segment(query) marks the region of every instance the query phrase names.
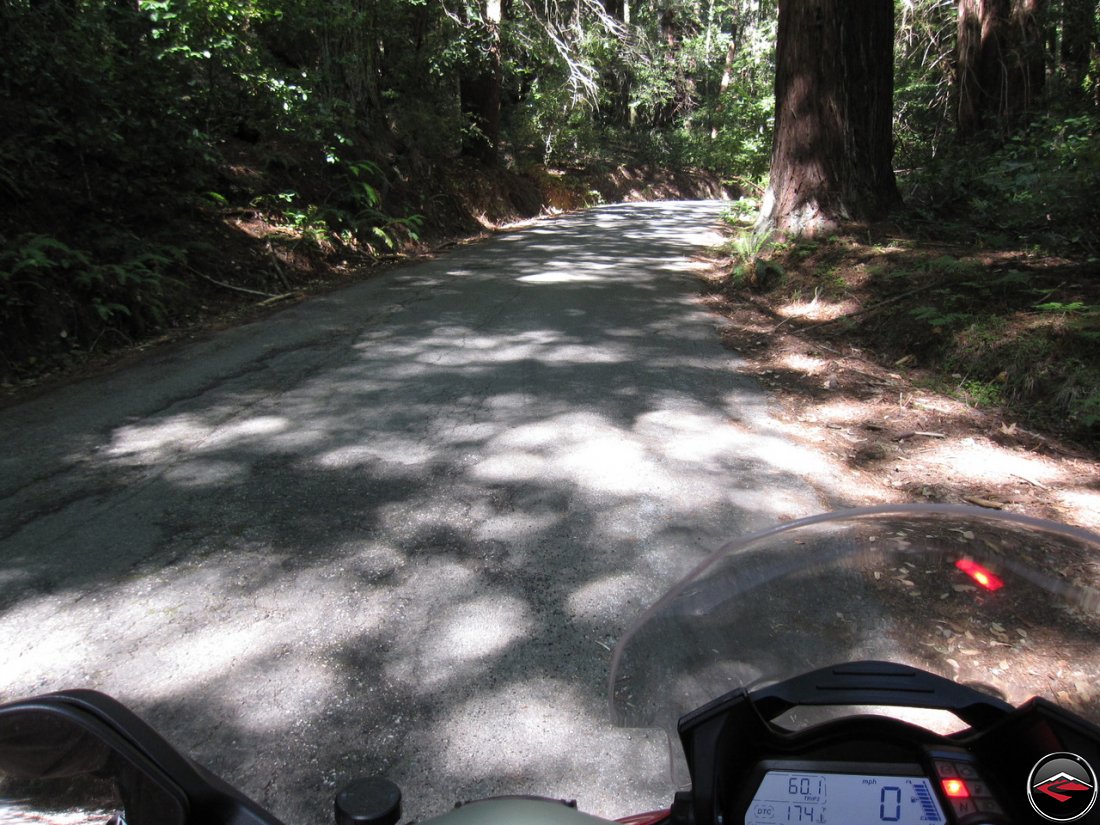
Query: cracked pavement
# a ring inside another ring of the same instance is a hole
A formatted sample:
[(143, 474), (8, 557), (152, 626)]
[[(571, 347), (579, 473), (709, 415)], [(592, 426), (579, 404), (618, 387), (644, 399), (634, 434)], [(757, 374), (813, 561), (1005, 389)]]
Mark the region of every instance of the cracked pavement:
[(667, 804), (671, 794), (662, 734), (614, 729), (607, 720), (605, 679), (614, 643), (634, 616), (728, 537), (829, 508), (813, 486), (824, 465), (818, 456), (783, 439), (769, 417), (767, 396), (720, 344), (720, 319), (702, 307), (691, 255), (719, 240), (714, 227), (721, 203), (695, 202), (604, 206), (500, 236), (298, 305), (273, 316), (0, 412), (0, 628), (0, 700), (71, 687), (101, 689), (128, 704), (179, 747), (291, 823), (329, 822), (336, 787), (360, 775), (385, 774), (403, 786), (406, 818), (420, 819), (490, 793), (531, 793), (570, 798), (595, 815), (618, 816)]

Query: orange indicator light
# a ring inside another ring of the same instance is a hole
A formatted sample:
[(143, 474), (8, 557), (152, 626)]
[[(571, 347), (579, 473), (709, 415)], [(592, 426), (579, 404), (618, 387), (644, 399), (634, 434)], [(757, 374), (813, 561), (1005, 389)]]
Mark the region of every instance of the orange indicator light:
[(943, 789), (947, 797), (955, 799), (969, 797), (969, 791), (964, 781), (956, 778), (942, 780)]
[(970, 559), (961, 559), (956, 562), (955, 566), (961, 571), (967, 574), (979, 585), (989, 591), (995, 591), (1001, 588), (1004, 584), (1002, 580), (992, 572)]

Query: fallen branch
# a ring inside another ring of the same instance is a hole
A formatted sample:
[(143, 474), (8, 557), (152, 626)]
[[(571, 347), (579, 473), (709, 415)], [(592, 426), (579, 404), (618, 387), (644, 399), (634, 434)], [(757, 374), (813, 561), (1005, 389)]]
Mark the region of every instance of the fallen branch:
[(747, 186), (755, 190), (761, 196), (766, 192), (765, 188), (750, 180), (739, 176), (734, 175), (728, 179), (741, 185)]
[(266, 249), (271, 259), (273, 266), (275, 272), (285, 289), (290, 293), (291, 287), (270, 240), (266, 241)]
[(234, 285), (219, 281), (196, 270), (190, 269), (191, 272), (201, 278), (215, 285), (225, 289), (251, 295), (259, 296), (268, 299), (276, 298), (281, 296), (244, 287)]
[(783, 326), (787, 323), (792, 320), (794, 316), (788, 316), (771, 330), (772, 335), (779, 330)]
[(1031, 485), (1044, 490), (1050, 490), (1050, 487), (1034, 479), (1018, 473), (1012, 472), (1011, 475), (1024, 481)]
[(989, 509), (1003, 510), (1005, 505), (1003, 503), (997, 502), (992, 500), (974, 496), (964, 496), (963, 500), (974, 505)]
[(892, 304), (916, 294), (941, 286), (943, 282), (936, 282), (923, 285), (887, 298), (877, 303), (846, 315), (810, 324), (799, 328), (803, 330), (820, 328), (831, 324), (861, 316), (875, 313)]
[(292, 291), (278, 295), (275, 295), (265, 300), (259, 302), (255, 305), (259, 307), (264, 307), (290, 299), (299, 297), (301, 293)]

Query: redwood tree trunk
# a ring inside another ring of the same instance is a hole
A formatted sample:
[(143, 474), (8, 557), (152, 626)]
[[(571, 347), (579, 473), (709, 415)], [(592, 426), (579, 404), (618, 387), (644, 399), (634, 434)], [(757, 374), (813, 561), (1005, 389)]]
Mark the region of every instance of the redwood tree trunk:
[(957, 123), (959, 138), (966, 140), (984, 129), (1003, 128), (1034, 107), (1043, 90), (1045, 77), (1043, 24), (1048, 0), (959, 0), (956, 83), (958, 97)]
[(894, 13), (892, 0), (780, 0), (775, 90), (776, 118), (770, 183), (761, 219), (762, 225), (790, 233), (813, 234), (833, 228), (842, 220), (879, 218), (899, 201), (892, 165), (893, 44)]

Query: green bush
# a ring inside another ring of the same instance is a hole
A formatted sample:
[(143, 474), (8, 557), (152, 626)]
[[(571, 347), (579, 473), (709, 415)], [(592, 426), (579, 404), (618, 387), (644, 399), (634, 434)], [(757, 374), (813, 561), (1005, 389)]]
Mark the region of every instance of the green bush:
[(107, 238), (100, 249), (80, 249), (46, 234), (25, 234), (0, 251), (0, 350), (24, 358), (36, 351), (47, 352), (72, 346), (89, 348), (108, 331), (128, 338), (164, 324), (168, 313), (167, 301), (179, 285), (169, 274), (180, 262), (180, 251), (170, 247), (157, 248), (134, 238)]
[(946, 154), (907, 179), (910, 204), (934, 219), (958, 217), (987, 234), (989, 241), (1011, 245), (1037, 246), (1053, 250), (1082, 249), (1094, 255), (1100, 251), (1095, 227), (1100, 226), (1100, 117), (1094, 114), (1061, 115), (1052, 113), (1038, 117), (1024, 130), (999, 143), (991, 135), (986, 138), (988, 145), (977, 151), (973, 144)]

